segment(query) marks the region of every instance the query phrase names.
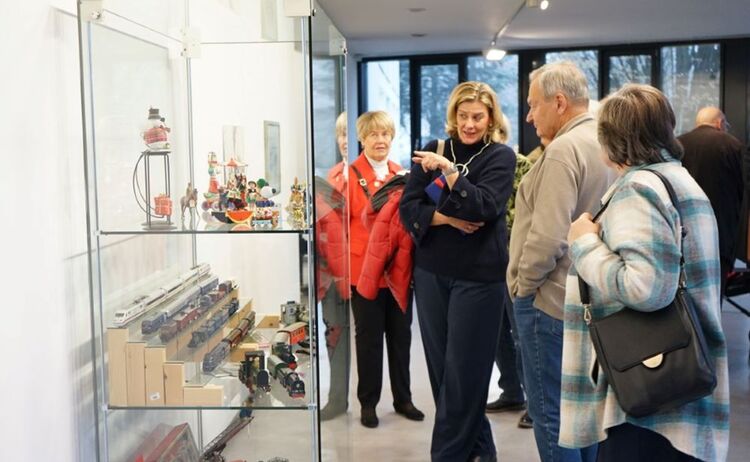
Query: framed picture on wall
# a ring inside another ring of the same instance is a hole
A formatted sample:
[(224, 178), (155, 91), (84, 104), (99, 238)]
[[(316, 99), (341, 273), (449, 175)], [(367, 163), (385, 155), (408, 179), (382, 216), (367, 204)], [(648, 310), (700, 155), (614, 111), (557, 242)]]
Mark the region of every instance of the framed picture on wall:
[(280, 158), (280, 127), (278, 122), (268, 121), (264, 121), (265, 173), (265, 178), (273, 188), (281, 189)]

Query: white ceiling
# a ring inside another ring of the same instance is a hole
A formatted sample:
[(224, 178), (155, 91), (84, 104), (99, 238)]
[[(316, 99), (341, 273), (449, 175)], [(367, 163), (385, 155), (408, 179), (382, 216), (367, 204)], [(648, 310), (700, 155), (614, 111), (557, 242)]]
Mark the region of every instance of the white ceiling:
[[(524, 7), (508, 27), (501, 41), (503, 48), (514, 49), (687, 40), (711, 38), (750, 36), (750, 0), (551, 0), (547, 11)], [(475, 51), (486, 49), (493, 37), (515, 12), (523, 0), (317, 0), (347, 39), (348, 47), (355, 58), (366, 56), (385, 56)], [(425, 12), (411, 13), (408, 8), (426, 8)], [(414, 38), (412, 33), (425, 33), (426, 37)]]

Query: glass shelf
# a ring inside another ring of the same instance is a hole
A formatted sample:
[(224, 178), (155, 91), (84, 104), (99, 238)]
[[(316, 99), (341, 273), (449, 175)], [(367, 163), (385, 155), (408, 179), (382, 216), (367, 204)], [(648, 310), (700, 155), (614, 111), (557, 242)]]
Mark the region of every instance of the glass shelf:
[(109, 229), (98, 230), (100, 235), (153, 235), (157, 234), (164, 235), (177, 234), (181, 235), (204, 234), (225, 234), (229, 233), (236, 234), (307, 234), (311, 228), (303, 228), (299, 229), (291, 228), (286, 228), (283, 224), (274, 229), (253, 229), (250, 225), (244, 224), (236, 224), (212, 223), (207, 225), (202, 225), (197, 229), (182, 229), (178, 227), (171, 229), (163, 228), (139, 229), (137, 225), (132, 228), (115, 230)]

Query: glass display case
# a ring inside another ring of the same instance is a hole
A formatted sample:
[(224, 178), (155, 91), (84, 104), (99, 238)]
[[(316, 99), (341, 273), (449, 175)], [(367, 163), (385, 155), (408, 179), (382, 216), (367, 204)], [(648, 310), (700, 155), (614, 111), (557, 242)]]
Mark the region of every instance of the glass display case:
[[(345, 185), (329, 182), (327, 173), (341, 160), (336, 150), (335, 120), (343, 106), (344, 39), (321, 9), (308, 0), (79, 0), (82, 90), (86, 147), (85, 152), (92, 330), (99, 460), (123, 461), (262, 460), (319, 460), (321, 451), (319, 416), (321, 392), (329, 388), (327, 376), (320, 378), (320, 369), (329, 370), (323, 332), (323, 301), (333, 286), (349, 287), (346, 259)], [(327, 225), (323, 234), (318, 224), (324, 216)]]

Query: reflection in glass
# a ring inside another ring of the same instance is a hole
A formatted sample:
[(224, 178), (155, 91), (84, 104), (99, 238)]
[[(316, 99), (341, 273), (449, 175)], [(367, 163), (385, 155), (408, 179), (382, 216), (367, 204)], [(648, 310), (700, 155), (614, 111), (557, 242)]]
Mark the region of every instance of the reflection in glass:
[(424, 146), (430, 140), (443, 138), (447, 136), (445, 132), (445, 115), (449, 97), (452, 90), (458, 83), (458, 65), (454, 64), (447, 65), (430, 65), (422, 66), (420, 70), (421, 103), (420, 112), (421, 117), (420, 124), (420, 146)]
[[(364, 111), (384, 110), (392, 117), (396, 125), (396, 133), (393, 141), (389, 159), (408, 169), (411, 163), (411, 114), (409, 72), (409, 60), (388, 60), (368, 62), (365, 67), (367, 86), (367, 106)], [(352, 153), (353, 157), (358, 153)]]
[(499, 61), (490, 61), (480, 56), (468, 57), (468, 79), (474, 81), (480, 81), (488, 84), (496, 91), (502, 111), (507, 117), (510, 122), (510, 136), (507, 144), (512, 147), (518, 146), (518, 125), (519, 121), (518, 94), (519, 89), (518, 74), (518, 55), (508, 55)]
[(617, 90), (627, 83), (650, 84), (651, 80), (652, 58), (648, 55), (629, 55), (625, 56), (611, 56), (609, 59), (610, 68), (609, 69), (609, 93)]
[(598, 61), (598, 51), (594, 50), (582, 50), (578, 51), (558, 52), (546, 53), (545, 58), (546, 63), (568, 60), (579, 66), (586, 76), (588, 82), (590, 99), (598, 100), (598, 84), (599, 80)]
[(720, 44), (712, 44), (690, 45), (667, 47), (661, 48), (661, 71), (662, 77), (661, 88), (672, 104), (676, 118), (675, 133), (680, 134), (693, 128), (693, 123), (696, 113), (701, 107), (710, 106), (720, 106), (721, 56)]

